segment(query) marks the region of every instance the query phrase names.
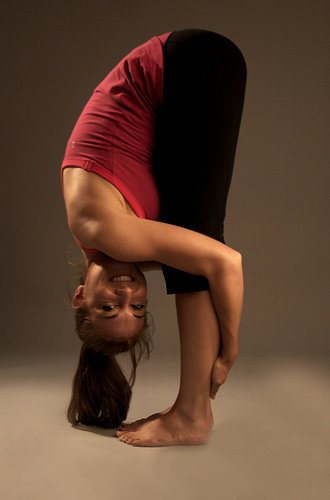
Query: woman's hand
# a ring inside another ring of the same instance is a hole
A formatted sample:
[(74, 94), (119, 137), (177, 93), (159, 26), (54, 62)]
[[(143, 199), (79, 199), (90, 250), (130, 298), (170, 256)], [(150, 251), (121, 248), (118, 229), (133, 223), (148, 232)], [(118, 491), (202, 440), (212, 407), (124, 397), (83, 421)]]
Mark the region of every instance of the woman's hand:
[(216, 360), (213, 366), (211, 376), (211, 382), (210, 397), (215, 400), (215, 396), (219, 388), (225, 381), (231, 368), (235, 361), (228, 361), (219, 356)]

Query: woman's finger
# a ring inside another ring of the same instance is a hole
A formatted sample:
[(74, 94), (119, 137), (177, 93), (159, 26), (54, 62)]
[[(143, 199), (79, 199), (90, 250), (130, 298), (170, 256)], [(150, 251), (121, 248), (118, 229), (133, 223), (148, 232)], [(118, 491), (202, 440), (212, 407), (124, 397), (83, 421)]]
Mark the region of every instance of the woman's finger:
[(218, 390), (220, 386), (220, 384), (214, 384), (213, 382), (210, 393), (210, 397), (213, 399), (215, 399), (215, 396), (218, 391)]

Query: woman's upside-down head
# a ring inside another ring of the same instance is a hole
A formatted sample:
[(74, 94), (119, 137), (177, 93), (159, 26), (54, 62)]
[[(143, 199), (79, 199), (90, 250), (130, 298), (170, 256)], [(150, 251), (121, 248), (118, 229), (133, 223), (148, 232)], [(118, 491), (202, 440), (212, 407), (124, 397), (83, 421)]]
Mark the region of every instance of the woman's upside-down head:
[[(149, 320), (150, 312), (146, 311), (146, 281), (143, 274), (134, 263), (119, 262), (100, 252), (89, 263), (80, 276), (80, 283), (70, 300), (75, 312), (75, 329), (83, 344), (81, 348), (77, 370), (73, 379), (71, 400), (67, 412), (68, 420), (74, 425), (83, 424), (111, 428), (119, 426), (127, 416), (138, 364), (143, 354), (148, 358), (152, 349), (152, 325)], [(132, 371), (128, 381), (114, 355), (129, 352), (132, 363)]]

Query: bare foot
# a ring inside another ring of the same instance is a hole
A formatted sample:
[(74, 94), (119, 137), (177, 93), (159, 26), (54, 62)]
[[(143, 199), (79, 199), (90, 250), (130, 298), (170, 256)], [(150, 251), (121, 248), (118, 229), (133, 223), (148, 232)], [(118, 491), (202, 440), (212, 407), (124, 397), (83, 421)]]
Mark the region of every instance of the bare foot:
[(159, 446), (182, 445), (200, 445), (206, 443), (209, 433), (213, 425), (213, 418), (211, 410), (206, 416), (194, 420), (175, 409), (143, 424), (134, 431), (117, 431), (117, 435), (121, 441), (134, 446)]
[(174, 406), (172, 405), (166, 409), (161, 412), (158, 412), (151, 415), (149, 417), (140, 419), (133, 422), (129, 424), (125, 423), (123, 423), (119, 426), (118, 430), (121, 431), (125, 430), (126, 431), (132, 431), (137, 429), (138, 427), (147, 422), (155, 419), (162, 415), (166, 414)]

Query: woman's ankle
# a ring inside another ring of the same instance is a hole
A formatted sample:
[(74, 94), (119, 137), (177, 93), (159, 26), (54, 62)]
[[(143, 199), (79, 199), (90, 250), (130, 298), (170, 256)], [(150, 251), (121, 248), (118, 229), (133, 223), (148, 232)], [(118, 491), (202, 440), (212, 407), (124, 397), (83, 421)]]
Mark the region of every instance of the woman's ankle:
[(184, 401), (178, 397), (169, 413), (175, 412), (176, 414), (192, 423), (205, 421), (209, 422), (211, 419), (213, 423), (213, 417), (210, 399), (209, 398), (196, 401)]

